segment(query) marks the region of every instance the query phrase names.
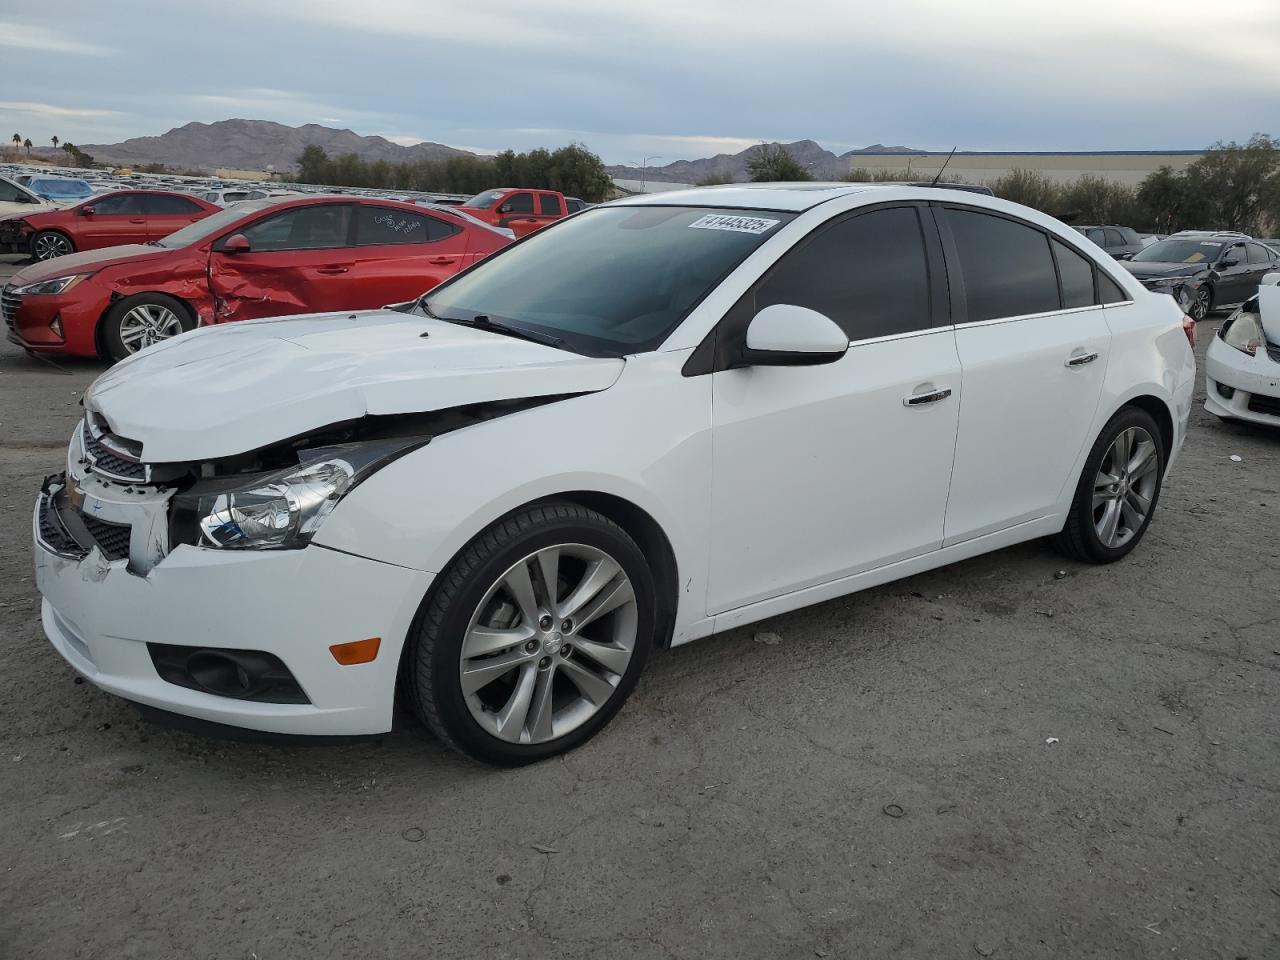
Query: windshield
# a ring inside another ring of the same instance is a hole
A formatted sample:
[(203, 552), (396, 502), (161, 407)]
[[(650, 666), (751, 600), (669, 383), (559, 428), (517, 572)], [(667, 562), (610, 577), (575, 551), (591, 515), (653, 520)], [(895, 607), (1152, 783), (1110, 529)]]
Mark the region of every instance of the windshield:
[(561, 338), (569, 349), (592, 355), (617, 356), (653, 350), (727, 274), (795, 214), (768, 211), (652, 206), (607, 206), (594, 208), (534, 234), (431, 292), (424, 300), (427, 311), (442, 318), (468, 320), (483, 316)]
[(504, 195), (504, 191), (494, 190), (479, 194), (466, 201), (461, 206), (475, 208), (489, 208), (495, 203)]
[(247, 201), (233, 207), (222, 210), (177, 231), (155, 242), (159, 247), (174, 248), (188, 246), (201, 241), (208, 237), (219, 233), (245, 219), (250, 213), (275, 205), (268, 201), (251, 202)]
[(1133, 257), (1133, 261), (1180, 263), (1190, 264), (1215, 261), (1221, 251), (1224, 244), (1214, 241), (1201, 241), (1189, 239), (1167, 239), (1147, 246)]
[(49, 197), (61, 199), (71, 199), (86, 198), (93, 195), (93, 191), (89, 184), (82, 180), (62, 180), (33, 178), (28, 184), (29, 189)]

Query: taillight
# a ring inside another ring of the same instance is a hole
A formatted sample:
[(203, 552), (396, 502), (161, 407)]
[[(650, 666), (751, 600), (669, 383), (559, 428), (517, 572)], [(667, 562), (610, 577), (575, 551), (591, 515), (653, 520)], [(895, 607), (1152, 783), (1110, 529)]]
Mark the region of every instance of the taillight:
[(1184, 315), (1182, 322), (1183, 329), (1190, 345), (1194, 350), (1197, 340), (1197, 326), (1195, 321), (1189, 316)]

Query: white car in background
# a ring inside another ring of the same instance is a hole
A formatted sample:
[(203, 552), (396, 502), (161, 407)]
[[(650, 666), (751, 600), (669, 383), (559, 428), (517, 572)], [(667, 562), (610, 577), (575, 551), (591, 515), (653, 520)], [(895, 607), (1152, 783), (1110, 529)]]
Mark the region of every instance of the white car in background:
[(1206, 357), (1206, 410), (1222, 418), (1248, 421), (1280, 427), (1280, 272), (1263, 276), (1256, 295), (1247, 301), (1228, 318), (1209, 345)]
[(41, 198), (23, 186), (5, 177), (0, 177), (0, 216), (7, 216), (13, 214), (27, 214), (56, 209), (57, 205)]
[(250, 198), (251, 190), (246, 188), (225, 188), (200, 192), (199, 196), (206, 201), (225, 207)]
[(1169, 297), (1149, 293), (1113, 260), (1052, 217), (993, 197), (928, 187), (808, 183), (739, 185), (628, 198), (566, 218), (507, 247), (399, 309), (282, 318), (202, 328), (147, 349), (109, 370), (88, 390), (63, 473), (45, 480), (32, 519), (44, 631), (62, 656), (100, 688), (162, 711), (263, 732), (367, 735), (391, 729), (396, 689), (442, 741), (482, 761), (518, 765), (586, 742), (622, 707), (652, 651), (1046, 535), (1083, 562), (1118, 561), (1142, 540), (1186, 431), (1195, 376), (1194, 327)]

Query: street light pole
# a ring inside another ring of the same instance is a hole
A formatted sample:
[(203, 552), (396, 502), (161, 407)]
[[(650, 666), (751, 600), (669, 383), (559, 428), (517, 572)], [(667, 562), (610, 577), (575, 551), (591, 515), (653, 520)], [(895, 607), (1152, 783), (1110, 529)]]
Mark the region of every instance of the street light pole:
[(662, 159), (661, 154), (642, 158), (641, 173), (641, 192), (646, 193), (646, 176), (647, 163), (651, 160)]

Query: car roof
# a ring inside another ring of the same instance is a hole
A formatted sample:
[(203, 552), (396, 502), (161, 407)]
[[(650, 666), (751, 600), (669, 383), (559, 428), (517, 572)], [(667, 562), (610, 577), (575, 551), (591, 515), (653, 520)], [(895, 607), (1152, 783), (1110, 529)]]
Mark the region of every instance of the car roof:
[(883, 193), (892, 193), (892, 199), (948, 200), (986, 207), (993, 198), (984, 193), (952, 188), (941, 183), (936, 186), (923, 186), (898, 182), (821, 182), (805, 181), (789, 183), (740, 183), (702, 187), (631, 196), (611, 202), (615, 205), (696, 206), (802, 212), (831, 200), (861, 194), (871, 197)]

